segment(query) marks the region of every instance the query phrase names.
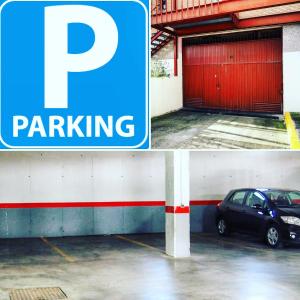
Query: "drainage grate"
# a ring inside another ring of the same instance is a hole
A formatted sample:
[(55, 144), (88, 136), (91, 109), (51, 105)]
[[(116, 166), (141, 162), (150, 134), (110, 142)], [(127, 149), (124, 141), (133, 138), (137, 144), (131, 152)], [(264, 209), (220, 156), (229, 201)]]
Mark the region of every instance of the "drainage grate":
[(9, 293), (10, 300), (52, 300), (67, 299), (67, 297), (65, 294), (60, 288), (56, 287), (48, 287), (44, 288), (35, 288), (19, 289), (15, 289), (11, 290), (10, 295)]

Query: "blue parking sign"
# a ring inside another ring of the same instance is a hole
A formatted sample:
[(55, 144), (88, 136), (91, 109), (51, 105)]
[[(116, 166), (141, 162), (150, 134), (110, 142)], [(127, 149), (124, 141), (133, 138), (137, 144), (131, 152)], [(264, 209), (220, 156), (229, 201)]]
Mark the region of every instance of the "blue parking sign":
[(0, 134), (2, 147), (17, 149), (51, 149), (71, 148), (80, 149), (122, 149), (137, 148), (144, 149), (149, 147), (149, 101), (148, 96), (149, 70), (149, 27), (148, 4), (137, 0), (73, 1), (23, 1), (7, 1), (1, 5), (1, 95)]

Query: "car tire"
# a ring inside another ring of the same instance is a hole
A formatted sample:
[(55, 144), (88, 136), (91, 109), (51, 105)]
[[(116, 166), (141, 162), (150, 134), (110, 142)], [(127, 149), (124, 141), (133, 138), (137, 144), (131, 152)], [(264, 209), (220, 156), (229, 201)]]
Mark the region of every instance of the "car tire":
[(272, 224), (268, 226), (268, 227), (265, 234), (265, 240), (268, 246), (272, 248), (280, 248), (282, 245), (281, 234), (279, 228), (276, 224)]
[(217, 221), (217, 231), (220, 236), (225, 236), (229, 235), (230, 231), (226, 221), (222, 218), (219, 218)]

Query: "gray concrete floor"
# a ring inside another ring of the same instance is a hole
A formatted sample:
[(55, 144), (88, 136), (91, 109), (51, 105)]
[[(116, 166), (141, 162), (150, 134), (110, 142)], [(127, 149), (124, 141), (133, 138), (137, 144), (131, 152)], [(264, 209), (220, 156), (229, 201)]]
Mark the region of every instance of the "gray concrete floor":
[(254, 117), (231, 115), (201, 113), (181, 110), (173, 113), (152, 119), (152, 148), (155, 149), (289, 149), (289, 144), (288, 135), (283, 121), (278, 120), (266, 117)]
[(227, 238), (220, 238), (213, 234), (191, 234), (191, 251), (193, 255), (189, 258), (176, 260), (167, 256), (163, 253), (164, 245), (164, 234), (144, 234), (142, 235), (77, 237), (38, 239), (0, 239), (0, 299), (7, 300), (10, 289), (15, 288), (38, 287), (60, 287), (67, 294), (69, 299), (77, 300), (124, 299), (162, 300), (187, 299), (273, 299), (299, 299), (300, 293), (299, 277), (300, 273), (300, 247), (295, 246), (277, 250), (268, 249), (264, 244), (244, 236), (234, 236)]

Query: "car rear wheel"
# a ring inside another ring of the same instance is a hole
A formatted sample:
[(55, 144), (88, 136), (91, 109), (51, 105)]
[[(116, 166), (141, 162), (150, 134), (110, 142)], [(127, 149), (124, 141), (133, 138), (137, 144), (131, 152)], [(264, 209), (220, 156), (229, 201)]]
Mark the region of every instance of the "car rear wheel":
[(223, 218), (219, 218), (221, 219), (218, 219), (217, 226), (217, 230), (219, 234), (219, 235), (224, 236), (228, 235), (229, 233), (229, 229), (226, 222)]
[(267, 245), (273, 248), (277, 248), (281, 246), (281, 235), (279, 230), (277, 226), (275, 225), (270, 225), (267, 230), (266, 233), (266, 239)]

